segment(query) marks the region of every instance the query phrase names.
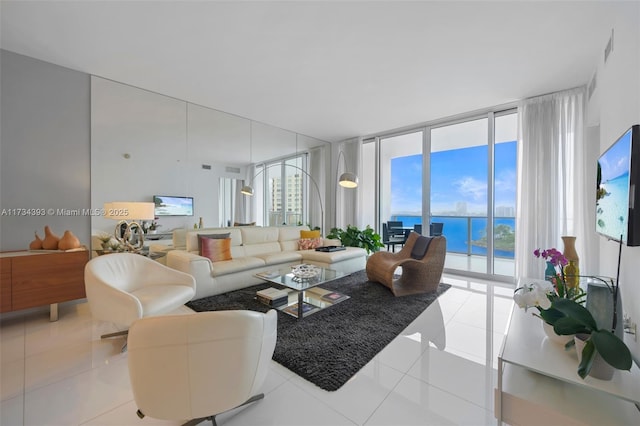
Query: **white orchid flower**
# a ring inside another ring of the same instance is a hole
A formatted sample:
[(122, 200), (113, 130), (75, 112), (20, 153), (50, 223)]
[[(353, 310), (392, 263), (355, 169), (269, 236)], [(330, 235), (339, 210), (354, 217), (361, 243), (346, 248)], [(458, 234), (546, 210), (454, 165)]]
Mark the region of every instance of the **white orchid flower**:
[(530, 307), (539, 307), (542, 309), (549, 309), (551, 306), (551, 302), (548, 297), (548, 293), (553, 289), (551, 283), (539, 282), (534, 282), (526, 287), (519, 289), (523, 292), (516, 292), (514, 295), (514, 302), (521, 308), (525, 309), (525, 311)]

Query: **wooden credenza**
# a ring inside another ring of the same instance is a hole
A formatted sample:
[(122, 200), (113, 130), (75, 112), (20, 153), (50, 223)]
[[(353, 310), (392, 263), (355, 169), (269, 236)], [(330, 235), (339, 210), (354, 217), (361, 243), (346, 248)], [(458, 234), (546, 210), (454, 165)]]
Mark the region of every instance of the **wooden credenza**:
[(57, 303), (86, 297), (84, 282), (84, 268), (89, 259), (89, 250), (64, 252), (30, 251), (4, 252), (0, 254), (0, 312), (9, 312), (46, 305), (51, 305), (51, 320), (57, 320)]

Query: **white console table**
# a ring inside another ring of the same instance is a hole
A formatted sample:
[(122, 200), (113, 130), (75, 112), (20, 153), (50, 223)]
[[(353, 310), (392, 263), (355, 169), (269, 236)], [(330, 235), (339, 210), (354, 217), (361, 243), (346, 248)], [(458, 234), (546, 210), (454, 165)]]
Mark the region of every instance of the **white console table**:
[(555, 424), (570, 425), (640, 425), (640, 412), (636, 406), (640, 404), (640, 371), (634, 363), (630, 372), (616, 370), (612, 381), (604, 381), (588, 377), (583, 380), (577, 374), (578, 361), (575, 350), (565, 351), (564, 346), (551, 342), (545, 335), (540, 319), (514, 305), (510, 318), (507, 332), (498, 359), (498, 380), (495, 398), (495, 415), (499, 425), (503, 422), (513, 425)]

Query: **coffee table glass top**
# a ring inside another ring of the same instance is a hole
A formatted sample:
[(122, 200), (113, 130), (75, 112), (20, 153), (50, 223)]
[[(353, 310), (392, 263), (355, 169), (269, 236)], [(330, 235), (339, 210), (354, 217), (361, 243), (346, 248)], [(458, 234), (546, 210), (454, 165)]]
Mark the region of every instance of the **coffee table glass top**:
[(296, 277), (289, 267), (285, 269), (269, 270), (256, 274), (256, 276), (269, 282), (283, 286), (289, 289), (289, 293), (287, 302), (274, 308), (284, 312), (295, 317), (299, 320), (323, 309), (327, 308), (350, 298), (347, 295), (318, 287), (322, 284), (344, 276), (344, 273), (329, 269), (321, 268), (317, 268), (317, 274), (311, 277)]
[(256, 274), (256, 276), (267, 281), (285, 286), (298, 291), (303, 291), (344, 276), (344, 273), (329, 269), (323, 268), (319, 268), (318, 274), (316, 276), (308, 278), (301, 278), (295, 277), (290, 268), (285, 268), (283, 269), (266, 271)]

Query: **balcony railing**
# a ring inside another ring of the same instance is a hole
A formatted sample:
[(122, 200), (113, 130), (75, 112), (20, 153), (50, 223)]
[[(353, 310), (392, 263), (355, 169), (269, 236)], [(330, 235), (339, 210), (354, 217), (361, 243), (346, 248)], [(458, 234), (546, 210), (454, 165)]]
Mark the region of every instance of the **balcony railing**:
[[(432, 216), (430, 221), (443, 223), (443, 234), (447, 239), (447, 252), (465, 254), (469, 256), (474, 255), (487, 256), (486, 241), (487, 217), (477, 216), (450, 216)], [(494, 217), (494, 258), (514, 259), (515, 217)], [(391, 220), (403, 221), (403, 227), (410, 227), (422, 223), (422, 217), (413, 215), (392, 215)]]

